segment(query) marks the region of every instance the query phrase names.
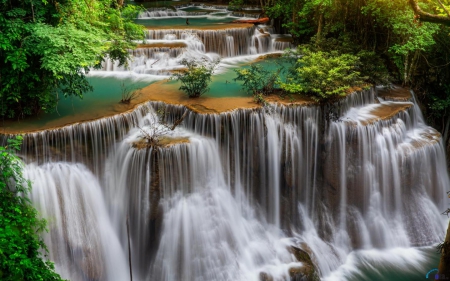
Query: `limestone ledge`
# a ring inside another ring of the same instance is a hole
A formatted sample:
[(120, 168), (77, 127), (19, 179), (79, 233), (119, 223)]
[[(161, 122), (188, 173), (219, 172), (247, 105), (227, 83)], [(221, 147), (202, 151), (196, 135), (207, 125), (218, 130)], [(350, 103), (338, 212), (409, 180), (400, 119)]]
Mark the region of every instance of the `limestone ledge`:
[(383, 100), (392, 101), (410, 101), (412, 98), (412, 96), (409, 88), (406, 88), (398, 86), (394, 86), (391, 88), (379, 88), (377, 89), (377, 93), (378, 97), (385, 99)]
[[(178, 85), (171, 85), (167, 84), (163, 81), (152, 84), (142, 90), (144, 95), (148, 96), (150, 101), (160, 101), (167, 104), (178, 105), (183, 105), (194, 112), (202, 114), (218, 114), (231, 111), (238, 109), (252, 109), (261, 108), (262, 106), (254, 101), (253, 97), (212, 97), (204, 96), (196, 98), (189, 98), (182, 92), (178, 90)], [(286, 105), (301, 105), (305, 106), (315, 104), (312, 99), (299, 96), (281, 98), (277, 95), (267, 96), (266, 100), (270, 103), (276, 103)]]
[(393, 103), (391, 104), (383, 104), (370, 112), (370, 114), (374, 116), (374, 117), (366, 120), (366, 121), (362, 123), (366, 125), (371, 124), (381, 120), (386, 120), (390, 119), (398, 114), (403, 111), (405, 111), (411, 108), (412, 108), (413, 104), (411, 103)]
[[(64, 127), (121, 115), (125, 115), (133, 112), (140, 106), (150, 101), (158, 101), (173, 105), (182, 105), (194, 112), (201, 114), (218, 114), (226, 112), (230, 112), (239, 109), (257, 109), (263, 106), (256, 103), (252, 97), (221, 97), (223, 98), (203, 96), (198, 98), (189, 98), (182, 92), (178, 89), (178, 85), (166, 83), (168, 81), (158, 81), (142, 89), (141, 94), (134, 99), (128, 104), (117, 103), (105, 108), (98, 108), (98, 110), (87, 113), (61, 117), (61, 118), (50, 121), (39, 127), (27, 121), (37, 119), (40, 117), (32, 117), (28, 119), (19, 121), (5, 121), (0, 124), (0, 134), (9, 135), (13, 135), (38, 132), (48, 130), (56, 130)], [(275, 95), (267, 97), (267, 102), (279, 104), (303, 106), (314, 105), (314, 101), (310, 99), (299, 96), (281, 98)], [(20, 130), (15, 126), (11, 126), (17, 122), (21, 122)]]
[[(188, 137), (176, 137), (176, 138), (168, 136), (163, 136), (156, 145), (157, 147), (162, 148), (166, 148), (180, 144), (183, 144), (191, 142), (190, 141)], [(141, 149), (145, 149), (150, 147), (148, 143), (144, 140), (146, 139), (142, 139), (131, 144), (136, 149), (140, 150)]]
[[(141, 94), (129, 104), (125, 104), (117, 103), (105, 108), (100, 108), (93, 112), (62, 117), (58, 119), (52, 120), (39, 127), (25, 120), (21, 121), (5, 121), (0, 124), (0, 134), (9, 135), (38, 132), (46, 130), (56, 130), (68, 126), (115, 116), (125, 115), (134, 111), (140, 106), (150, 101), (158, 101), (173, 105), (182, 105), (194, 112), (201, 114), (218, 114), (226, 112), (230, 112), (239, 109), (258, 109), (263, 106), (254, 101), (253, 97), (249, 96), (239, 97), (209, 97), (208, 95), (197, 98), (189, 98), (182, 92), (178, 89), (178, 85), (164, 81), (158, 81), (142, 89)], [(294, 95), (283, 97), (276, 95), (266, 97), (267, 102), (287, 106), (313, 106), (317, 104), (311, 98), (298, 95)], [(367, 122), (368, 124), (384, 119), (388, 119), (394, 116), (401, 111), (406, 110), (413, 105), (410, 103), (400, 103), (387, 107), (381, 107), (372, 113), (377, 116)], [(22, 122), (20, 128), (11, 124), (17, 124), (17, 122)], [(28, 120), (36, 119), (40, 117), (33, 117)]]
[(381, 121), (388, 120), (394, 117), (403, 112), (408, 110), (413, 107), (413, 103), (394, 103), (390, 104), (382, 104), (368, 112), (368, 116), (363, 119), (353, 120), (355, 119), (348, 119), (344, 117), (340, 120), (347, 123), (347, 124), (356, 126), (358, 125), (369, 126)]

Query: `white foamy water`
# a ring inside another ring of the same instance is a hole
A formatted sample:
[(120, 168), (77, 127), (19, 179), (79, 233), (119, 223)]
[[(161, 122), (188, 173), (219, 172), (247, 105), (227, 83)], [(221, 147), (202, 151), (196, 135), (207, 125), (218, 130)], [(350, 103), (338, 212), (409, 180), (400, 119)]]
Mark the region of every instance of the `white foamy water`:
[[(375, 276), (391, 276), (393, 272), (405, 272), (417, 276), (433, 257), (416, 246), (431, 246), (443, 238), (446, 221), (439, 213), (445, 206), (445, 192), (449, 185), (443, 149), (439, 136), (432, 128), (426, 126), (415, 104), (391, 118), (367, 124), (364, 118), (374, 99), (350, 96), (341, 108), (348, 108), (344, 116), (354, 116), (352, 120), (331, 122), (325, 139), (320, 138), (319, 108), (272, 106), (266, 110), (254, 111), (241, 110), (221, 115), (203, 115), (188, 113), (183, 123), (173, 131), (165, 131), (164, 136), (173, 140), (173, 144), (154, 153), (155, 149), (135, 149), (132, 144), (140, 139), (142, 129), (150, 132), (164, 130), (156, 113), (164, 104), (154, 103), (121, 121), (112, 118), (83, 127), (66, 128), (59, 138), (57, 132), (34, 134), (26, 140), (26, 145), (44, 142), (45, 159), (38, 150), (24, 150), (40, 165), (28, 164), (26, 174), (35, 182), (32, 200), (50, 222), (50, 234), (45, 238), (58, 271), (71, 280), (114, 280), (109, 276), (128, 276), (127, 260), (128, 254), (126, 221), (129, 217), (133, 275), (136, 280), (259, 280), (262, 273), (279, 280), (289, 280), (289, 269), (304, 266), (287, 250), (292, 244), (309, 252), (323, 280), (377, 280)], [(167, 122), (173, 122), (185, 112), (183, 107), (167, 106)], [(82, 146), (87, 151), (81, 156), (72, 150)], [(58, 162), (59, 156), (55, 151), (63, 155), (66, 162)], [(374, 95), (367, 92), (358, 95)]]

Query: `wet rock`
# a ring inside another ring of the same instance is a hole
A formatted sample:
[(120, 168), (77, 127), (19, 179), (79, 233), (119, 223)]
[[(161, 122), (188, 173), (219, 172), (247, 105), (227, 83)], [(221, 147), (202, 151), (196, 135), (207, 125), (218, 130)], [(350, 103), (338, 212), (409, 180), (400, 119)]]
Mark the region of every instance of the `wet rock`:
[(260, 277), (260, 281), (273, 281), (273, 277), (268, 274), (264, 272), (261, 272), (259, 276)]
[(289, 274), (292, 281), (321, 281), (318, 273), (309, 253), (311, 253), (311, 251), (307, 245), (303, 243), (302, 246), (305, 250), (294, 246), (288, 248), (289, 252), (292, 253), (299, 262), (303, 263), (303, 266), (299, 267), (293, 267), (289, 269)]
[(439, 274), (445, 275), (446, 276), (450, 276), (450, 222), (448, 227), (447, 232), (446, 238), (444, 242), (444, 248), (441, 254), (441, 257), (439, 265)]

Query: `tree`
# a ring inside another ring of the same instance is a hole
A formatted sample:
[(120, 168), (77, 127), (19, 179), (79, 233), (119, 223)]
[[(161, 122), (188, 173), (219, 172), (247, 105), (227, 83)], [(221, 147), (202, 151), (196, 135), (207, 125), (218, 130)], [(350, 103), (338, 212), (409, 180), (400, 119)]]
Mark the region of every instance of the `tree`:
[(433, 14), (423, 11), (415, 0), (408, 0), (409, 4), (413, 10), (415, 14), (420, 21), (441, 24), (448, 26), (450, 26), (450, 14), (447, 7), (440, 1), (442, 0), (437, 0), (441, 9), (442, 9), (441, 12), (445, 12), (446, 16)]
[(179, 72), (173, 74), (172, 79), (176, 80), (181, 82), (180, 90), (185, 91), (189, 98), (195, 98), (199, 97), (205, 93), (209, 90), (208, 86), (211, 81), (211, 78), (219, 62), (220, 61), (216, 61), (211, 63), (207, 63), (206, 61), (201, 62), (197, 62), (192, 60), (183, 59), (180, 63), (186, 67), (186, 69)]
[(31, 204), (30, 200), (26, 197), (31, 188), (31, 183), (22, 177), (23, 163), (14, 153), (19, 150), (22, 138), (17, 136), (17, 139), (8, 140), (8, 147), (0, 147), (0, 280), (28, 280), (32, 281), (39, 280), (45, 281), (58, 280), (62, 280), (60, 276), (54, 271), (54, 267), (52, 263), (46, 259), (47, 249), (40, 235), (45, 230), (46, 220), (39, 219), (36, 211)]
[(287, 92), (303, 94), (310, 97), (320, 103), (326, 103), (333, 102), (346, 95), (351, 87), (363, 85), (365, 77), (361, 77), (358, 67), (360, 63), (358, 57), (350, 54), (340, 54), (336, 52), (312, 51), (307, 47), (299, 47), (296, 51), (286, 54), (294, 59), (294, 63), (287, 77), (286, 82), (279, 80), (280, 87)]
[(85, 77), (90, 68), (100, 66), (101, 62), (106, 58), (117, 60), (122, 64), (126, 64), (129, 55), (127, 50), (135, 45), (134, 40), (143, 38), (143, 28), (131, 22), (140, 10), (137, 6), (127, 5), (123, 6), (115, 0), (91, 0), (87, 1), (69, 0), (58, 1), (36, 0), (0, 0), (0, 116), (11, 118), (20, 118), (30, 115), (37, 114), (42, 111), (49, 112), (54, 110), (58, 100), (62, 96), (75, 96), (82, 97), (83, 93), (92, 90)]
[(238, 76), (232, 80), (237, 81), (243, 81), (242, 87), (245, 91), (253, 96), (256, 102), (266, 104), (264, 97), (274, 92), (278, 76), (281, 71), (281, 67), (275, 72), (269, 71), (264, 69), (261, 65), (257, 64), (253, 64), (248, 68), (238, 69), (234, 70)]
[(236, 11), (238, 11), (242, 10), (244, 3), (244, 1), (242, 0), (231, 0), (229, 3), (228, 9)]

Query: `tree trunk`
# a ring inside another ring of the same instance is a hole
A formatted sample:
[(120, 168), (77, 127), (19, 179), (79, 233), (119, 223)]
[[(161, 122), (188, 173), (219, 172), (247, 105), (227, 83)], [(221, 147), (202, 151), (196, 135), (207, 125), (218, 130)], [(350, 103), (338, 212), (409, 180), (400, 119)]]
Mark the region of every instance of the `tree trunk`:
[(403, 86), (406, 86), (407, 84), (408, 78), (408, 74), (409, 58), (409, 53), (407, 53), (405, 57), (404, 66), (404, 71)]
[(323, 28), (323, 22), (324, 18), (323, 16), (323, 12), (320, 12), (319, 18), (318, 21), (318, 27), (316, 39), (316, 43), (319, 43), (320, 42)]

